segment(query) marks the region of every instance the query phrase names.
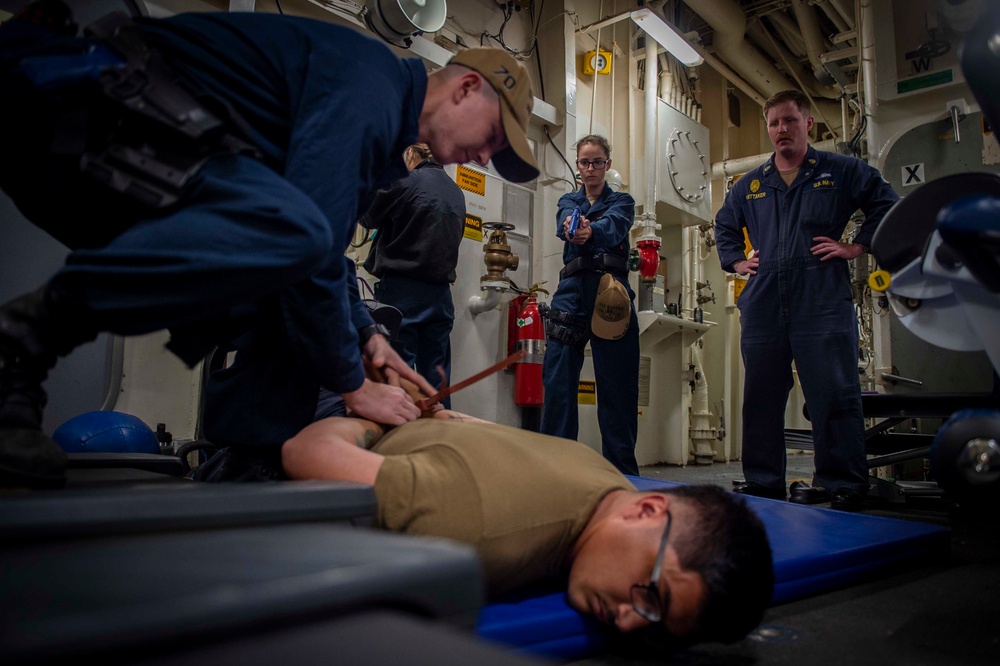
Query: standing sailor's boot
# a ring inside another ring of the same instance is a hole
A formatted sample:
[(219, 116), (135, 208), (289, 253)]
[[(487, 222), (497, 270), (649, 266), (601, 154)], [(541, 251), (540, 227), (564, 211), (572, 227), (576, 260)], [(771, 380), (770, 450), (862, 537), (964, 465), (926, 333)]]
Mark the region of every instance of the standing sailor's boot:
[(11, 487), (44, 488), (61, 487), (65, 482), (66, 455), (63, 450), (41, 431), (41, 426), (46, 397), (42, 384), (59, 356), (67, 354), (79, 345), (96, 337), (97, 330), (85, 323), (87, 319), (56, 300), (46, 286), (0, 306), (0, 488)]

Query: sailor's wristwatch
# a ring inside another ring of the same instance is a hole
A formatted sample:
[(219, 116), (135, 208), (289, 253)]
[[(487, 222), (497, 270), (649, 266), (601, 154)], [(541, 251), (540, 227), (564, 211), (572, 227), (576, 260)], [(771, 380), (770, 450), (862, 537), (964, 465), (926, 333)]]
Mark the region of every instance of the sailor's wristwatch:
[(391, 334), (388, 328), (384, 324), (376, 323), (358, 329), (359, 341), (360, 346), (365, 346), (370, 339), (375, 335), (380, 334), (384, 336), (387, 340), (391, 339)]

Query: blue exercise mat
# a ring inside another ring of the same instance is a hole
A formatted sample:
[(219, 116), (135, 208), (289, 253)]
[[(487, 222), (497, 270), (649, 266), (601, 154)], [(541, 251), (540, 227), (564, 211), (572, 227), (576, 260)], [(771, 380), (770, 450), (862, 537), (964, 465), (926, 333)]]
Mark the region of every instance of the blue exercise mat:
[[(846, 587), (891, 572), (905, 563), (934, 558), (946, 558), (950, 550), (950, 529), (941, 526), (846, 512), (754, 497), (745, 497), (765, 525), (773, 553), (775, 574), (775, 588), (772, 604), (776, 605)], [(591, 617), (580, 614), (567, 605), (563, 590), (540, 588), (495, 600), (483, 608), (478, 617), (477, 632), (480, 637), (542, 656), (559, 659), (577, 659), (592, 655), (607, 647), (613, 631)], [(681, 484), (639, 477), (628, 478), (640, 491), (651, 491)]]

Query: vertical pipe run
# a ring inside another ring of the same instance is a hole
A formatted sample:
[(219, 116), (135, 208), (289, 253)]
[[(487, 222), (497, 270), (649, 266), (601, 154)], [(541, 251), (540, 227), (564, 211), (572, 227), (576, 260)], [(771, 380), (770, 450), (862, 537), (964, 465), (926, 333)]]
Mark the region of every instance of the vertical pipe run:
[(655, 216), (656, 159), (658, 152), (656, 145), (656, 107), (657, 97), (656, 93), (657, 73), (657, 43), (650, 36), (646, 34), (645, 43), (646, 66), (645, 71), (645, 136), (644, 147), (646, 188), (644, 208), (644, 215), (648, 217)]
[[(596, 106), (598, 79), (599, 75), (596, 67), (594, 70), (593, 79), (592, 100), (590, 118), (590, 128), (588, 134), (593, 134), (594, 122), (594, 117)], [(600, 36), (601, 28), (599, 27), (597, 31), (596, 40), (596, 52), (600, 55)], [(599, 19), (603, 19), (603, 0), (601, 0), (598, 17)], [(612, 90), (612, 99), (614, 96), (614, 91)]]
[(874, 0), (859, 0), (860, 45), (861, 49), (861, 68), (860, 73), (863, 79), (863, 113), (867, 119), (866, 130), (868, 137), (869, 155), (875, 156), (882, 151), (882, 139), (880, 129), (873, 121), (874, 109), (876, 101), (875, 42)]

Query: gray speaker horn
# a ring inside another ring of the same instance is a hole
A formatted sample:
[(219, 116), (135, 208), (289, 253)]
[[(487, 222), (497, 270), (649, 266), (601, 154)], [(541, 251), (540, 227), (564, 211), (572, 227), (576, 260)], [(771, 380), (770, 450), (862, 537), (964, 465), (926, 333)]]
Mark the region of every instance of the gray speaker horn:
[(369, 28), (384, 40), (397, 46), (408, 47), (412, 42), (411, 37), (418, 33), (438, 31), (444, 26), (447, 12), (446, 0), (365, 0), (364, 19)]

